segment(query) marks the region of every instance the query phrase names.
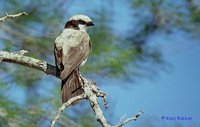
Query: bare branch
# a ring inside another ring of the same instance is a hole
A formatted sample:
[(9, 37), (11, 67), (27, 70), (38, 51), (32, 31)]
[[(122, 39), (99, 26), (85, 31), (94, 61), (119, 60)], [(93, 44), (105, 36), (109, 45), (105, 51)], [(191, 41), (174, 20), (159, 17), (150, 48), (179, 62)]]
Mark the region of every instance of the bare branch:
[[(72, 97), (73, 101), (74, 102), (78, 100), (85, 99), (89, 100), (90, 105), (93, 110), (94, 111), (96, 120), (103, 126), (101, 127), (120, 127), (131, 121), (135, 120), (136, 121), (139, 116), (143, 114), (143, 112), (141, 111), (134, 116), (135, 117), (128, 118), (124, 121), (119, 123), (119, 124), (115, 126), (111, 126), (107, 121), (103, 114), (103, 113), (99, 105), (99, 103), (97, 99), (97, 97), (101, 97), (105, 98), (106, 94), (107, 93), (101, 92), (99, 88), (95, 86), (96, 83), (92, 81), (86, 79), (82, 77), (81, 77), (84, 82), (83, 86), (84, 92), (85, 93), (79, 96), (83, 96), (82, 98), (78, 96), (77, 97), (79, 98), (74, 97), (73, 99)], [(53, 127), (58, 119), (60, 118), (60, 113), (66, 108), (72, 104), (71, 98), (70, 100), (61, 106), (57, 112), (57, 114), (52, 122), (51, 127)]]
[(138, 112), (135, 116), (128, 118), (122, 122), (115, 126), (113, 127), (121, 127), (127, 123), (134, 120), (134, 121), (138, 120), (136, 119), (141, 116), (141, 115), (145, 112), (142, 111)]
[(111, 125), (109, 125), (105, 117), (104, 116), (102, 111), (100, 107), (97, 99), (97, 95), (93, 92), (91, 88), (94, 87), (92, 86), (96, 84), (92, 81), (88, 80), (84, 78), (83, 77), (84, 82), (83, 86), (84, 92), (84, 94), (86, 94), (88, 100), (89, 100), (91, 107), (93, 110), (94, 111), (96, 120), (104, 127), (111, 127)]
[(56, 115), (51, 123), (51, 127), (53, 127), (58, 120), (59, 120), (61, 112), (65, 111), (63, 110), (70, 106), (73, 102), (87, 98), (86, 97), (83, 93), (82, 95), (76, 96), (72, 98), (62, 105), (58, 110)]
[(56, 75), (56, 67), (50, 64), (49, 64), (45, 61), (44, 61), (37, 59), (31, 57), (25, 56), (26, 55), (24, 54), (29, 52), (25, 50), (19, 50), (21, 51), (14, 52), (0, 51), (0, 62), (7, 62), (19, 64), (25, 66), (36, 69), (42, 71), (47, 74), (51, 74), (50, 75), (60, 78), (58, 77), (60, 76)]
[(10, 15), (7, 13), (5, 14), (7, 15), (1, 18), (0, 19), (1, 22), (3, 22), (8, 18), (13, 18), (11, 19), (18, 17), (22, 15), (27, 15), (29, 14), (25, 12), (21, 12), (21, 13)]
[(108, 107), (107, 103), (108, 105), (107, 98), (107, 94), (104, 92), (103, 92), (97, 87), (95, 82), (91, 83), (94, 85), (89, 85), (91, 90), (95, 93), (97, 97), (102, 97), (103, 99), (104, 104), (105, 108), (109, 108)]

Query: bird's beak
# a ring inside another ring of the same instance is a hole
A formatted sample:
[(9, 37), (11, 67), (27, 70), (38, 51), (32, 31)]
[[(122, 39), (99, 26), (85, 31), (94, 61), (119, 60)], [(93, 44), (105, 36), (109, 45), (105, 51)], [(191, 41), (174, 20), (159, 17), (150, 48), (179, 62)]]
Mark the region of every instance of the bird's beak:
[(88, 26), (94, 26), (95, 24), (91, 21), (92, 22), (88, 22), (87, 25)]

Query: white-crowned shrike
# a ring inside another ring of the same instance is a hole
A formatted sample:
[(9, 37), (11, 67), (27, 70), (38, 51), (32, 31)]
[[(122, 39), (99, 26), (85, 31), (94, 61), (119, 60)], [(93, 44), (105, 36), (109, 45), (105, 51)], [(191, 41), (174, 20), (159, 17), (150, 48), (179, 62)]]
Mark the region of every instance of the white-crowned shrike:
[(56, 38), (55, 43), (54, 49), (55, 61), (57, 72), (57, 73), (60, 77), (62, 82), (61, 83), (62, 101), (63, 103), (67, 101), (71, 98), (78, 95), (82, 94), (83, 92), (82, 86), (83, 82), (80, 77), (79, 67), (85, 64), (86, 61), (88, 56), (91, 51), (90, 37), (86, 31), (88, 27), (93, 26), (94, 24), (90, 18), (88, 16), (84, 15), (75, 15), (70, 18), (65, 25), (63, 32)]

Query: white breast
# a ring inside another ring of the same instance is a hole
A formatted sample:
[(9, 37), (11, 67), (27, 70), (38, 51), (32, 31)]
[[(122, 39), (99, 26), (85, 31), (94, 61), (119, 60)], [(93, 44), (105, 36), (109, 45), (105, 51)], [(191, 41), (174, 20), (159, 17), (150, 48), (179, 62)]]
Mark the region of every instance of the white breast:
[(85, 65), (86, 61), (87, 63), (87, 58), (81, 63), (80, 67), (81, 66)]

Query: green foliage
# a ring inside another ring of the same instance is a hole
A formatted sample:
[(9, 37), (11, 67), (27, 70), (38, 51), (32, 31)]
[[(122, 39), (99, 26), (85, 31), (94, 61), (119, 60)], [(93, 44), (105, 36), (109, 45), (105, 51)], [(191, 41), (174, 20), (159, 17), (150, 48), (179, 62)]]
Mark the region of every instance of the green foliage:
[(36, 125), (37, 124), (33, 121), (36, 121), (36, 116), (38, 119), (38, 114), (43, 114), (40, 112), (42, 112), (39, 108), (33, 109), (34, 108), (29, 108), (25, 109), (22, 107), (18, 106), (15, 102), (9, 101), (1, 96), (0, 105), (1, 105), (0, 112), (0, 119), (1, 117), (0, 126), (3, 127), (29, 127), (35, 127)]
[[(165, 0), (167, 1), (161, 0), (151, 0), (147, 1), (141, 0), (129, 0), (131, 1), (134, 8), (137, 8), (137, 10), (135, 14), (135, 16), (141, 17), (147, 19), (145, 18), (153, 17), (157, 25), (163, 29), (161, 30), (168, 32), (174, 29), (178, 29), (182, 31), (189, 32), (194, 35), (199, 35), (200, 32), (198, 28), (200, 19), (199, 15), (200, 13), (199, 3), (198, 2), (194, 0), (175, 1)], [(145, 8), (146, 10), (149, 14), (141, 13), (143, 14), (139, 13)]]
[(89, 116), (84, 116), (82, 119), (82, 124), (80, 124), (84, 127), (94, 127), (95, 126), (93, 122), (95, 120), (91, 118), (93, 117)]
[(192, 0), (188, 0), (190, 7), (189, 5), (189, 10), (191, 13), (191, 17), (192, 21), (196, 23), (200, 23), (200, 7), (195, 3), (196, 2)]

